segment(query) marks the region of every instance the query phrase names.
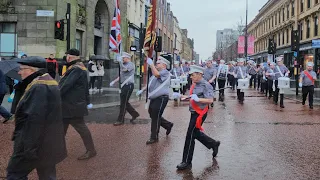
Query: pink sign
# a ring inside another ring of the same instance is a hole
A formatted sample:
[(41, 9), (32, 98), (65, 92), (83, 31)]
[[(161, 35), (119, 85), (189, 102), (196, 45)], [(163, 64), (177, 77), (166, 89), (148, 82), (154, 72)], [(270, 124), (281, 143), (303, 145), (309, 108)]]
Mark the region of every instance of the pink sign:
[[(238, 41), (238, 54), (244, 54), (245, 48), (245, 37), (243, 36), (239, 36)], [(248, 46), (247, 51), (248, 55), (250, 55), (254, 54), (254, 40), (255, 40), (254, 36), (248, 36)]]
[(239, 36), (238, 41), (238, 54), (244, 54), (245, 44), (245, 37), (243, 36)]
[(248, 52), (247, 50), (248, 54), (249, 55), (255, 54), (254, 53), (254, 40), (255, 40), (254, 36), (249, 36), (248, 39)]

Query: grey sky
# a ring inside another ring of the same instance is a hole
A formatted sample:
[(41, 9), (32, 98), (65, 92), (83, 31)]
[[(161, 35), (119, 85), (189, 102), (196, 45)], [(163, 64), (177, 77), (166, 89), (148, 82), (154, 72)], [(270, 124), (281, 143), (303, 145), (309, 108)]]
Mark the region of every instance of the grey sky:
[[(246, 0), (169, 0), (171, 5), (171, 9), (176, 17), (178, 18), (180, 28), (188, 28), (188, 36), (195, 39), (195, 51), (200, 54), (200, 59), (206, 59), (210, 56), (212, 56), (212, 52), (215, 50), (216, 32), (218, 30), (226, 28), (231, 28), (236, 29), (237, 24), (242, 20), (245, 25), (245, 18)], [(256, 16), (259, 10), (268, 0), (248, 0), (249, 11), (248, 12), (248, 23)]]

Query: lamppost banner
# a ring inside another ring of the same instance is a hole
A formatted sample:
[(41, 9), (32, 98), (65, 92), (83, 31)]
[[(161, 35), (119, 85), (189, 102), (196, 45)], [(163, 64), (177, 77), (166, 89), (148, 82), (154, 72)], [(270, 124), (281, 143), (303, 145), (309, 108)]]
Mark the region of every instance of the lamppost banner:
[[(250, 55), (254, 54), (254, 40), (255, 40), (254, 36), (248, 36), (247, 38), (248, 46), (247, 51), (248, 55)], [(239, 36), (238, 41), (238, 54), (244, 54), (245, 48), (245, 36)]]

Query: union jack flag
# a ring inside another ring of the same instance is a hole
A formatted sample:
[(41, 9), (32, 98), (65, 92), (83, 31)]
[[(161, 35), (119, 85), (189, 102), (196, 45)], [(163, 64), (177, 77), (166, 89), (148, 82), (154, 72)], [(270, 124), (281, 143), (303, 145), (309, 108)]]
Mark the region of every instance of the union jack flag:
[(113, 18), (112, 21), (110, 37), (109, 48), (110, 49), (114, 52), (116, 53), (120, 53), (120, 46), (122, 42), (121, 33), (121, 28), (120, 23), (121, 25), (121, 20), (119, 4), (119, 0), (115, 0), (115, 5), (116, 5)]

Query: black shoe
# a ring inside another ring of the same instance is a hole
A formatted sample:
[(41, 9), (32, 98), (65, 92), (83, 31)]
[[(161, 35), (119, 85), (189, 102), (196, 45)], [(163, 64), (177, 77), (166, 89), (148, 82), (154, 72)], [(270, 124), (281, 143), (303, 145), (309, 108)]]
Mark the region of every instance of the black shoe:
[(274, 102), (275, 105), (278, 105), (278, 102)]
[(302, 102), (302, 105), (305, 105), (305, 102)]
[(211, 103), (211, 107), (214, 107), (214, 103)]
[(269, 101), (272, 97), (270, 96), (268, 97)]
[(123, 122), (118, 121), (112, 125), (116, 126), (119, 126), (125, 124)]
[(244, 104), (243, 100), (239, 100), (240, 105), (241, 104)]
[(216, 157), (218, 153), (218, 149), (220, 145), (220, 141), (216, 141), (213, 146), (212, 148), (213, 152), (212, 155), (214, 159)]
[(11, 116), (3, 121), (3, 125), (4, 124), (10, 120), (14, 119), (13, 118), (13, 115), (11, 115)]
[(96, 151), (95, 150), (93, 151), (88, 151), (83, 155), (78, 158), (78, 160), (86, 160), (91, 158), (97, 155)]
[(281, 108), (285, 108), (284, 105), (280, 105)]
[(310, 109), (313, 109), (313, 106), (310, 106)]
[(158, 141), (158, 139), (149, 139), (146, 143), (147, 145), (151, 144), (159, 142)]
[(181, 163), (176, 166), (176, 167), (178, 170), (182, 170), (191, 169), (192, 167), (192, 163), (181, 162)]
[(131, 118), (130, 123), (135, 124), (135, 122), (134, 122), (137, 118), (138, 117), (141, 115), (137, 114), (136, 116), (132, 116), (132, 120)]
[(166, 134), (167, 135), (169, 135), (171, 132), (172, 128), (174, 124), (172, 123), (170, 127), (167, 129)]

